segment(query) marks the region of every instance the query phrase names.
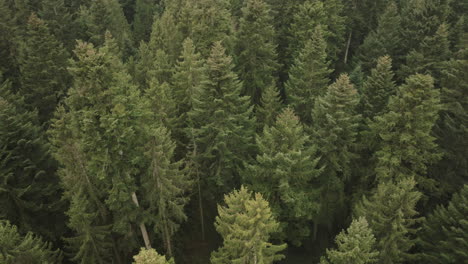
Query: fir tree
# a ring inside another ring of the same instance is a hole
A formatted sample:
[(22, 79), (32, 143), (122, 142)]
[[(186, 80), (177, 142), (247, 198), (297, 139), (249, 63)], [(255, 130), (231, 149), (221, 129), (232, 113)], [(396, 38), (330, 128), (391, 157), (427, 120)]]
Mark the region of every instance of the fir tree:
[(194, 102), (194, 106), (188, 117), (193, 121), (193, 135), (195, 139), (195, 144), (198, 150), (195, 159), (203, 175), (203, 180), (209, 194), (218, 194), (230, 189), (239, 183), (239, 170), (252, 154), (253, 146), (253, 135), (255, 130), (252, 109), (249, 103), (250, 98), (240, 95), (242, 86), (233, 70), (232, 59), (225, 54), (225, 50), (219, 41), (213, 45), (211, 54), (207, 61), (207, 81), (202, 84), (202, 90), (199, 97)]
[(319, 186), (321, 186), (321, 203), (320, 216), (315, 224), (327, 224), (330, 229), (338, 212), (343, 203), (344, 193), (344, 183), (349, 181), (351, 176), (351, 165), (357, 156), (355, 148), (357, 133), (357, 127), (360, 121), (360, 116), (356, 114), (355, 110), (358, 103), (358, 98), (357, 91), (350, 82), (348, 76), (343, 74), (333, 84), (329, 86), (325, 95), (318, 98), (315, 104), (312, 115), (313, 122), (312, 127), (312, 143), (318, 147), (318, 152), (321, 158), (319, 165), (325, 167), (324, 171), (319, 178)]
[(24, 236), (20, 235), (16, 226), (7, 221), (2, 220), (0, 223), (0, 245), (1, 251), (0, 258), (0, 262), (5, 264), (22, 263), (38, 264), (47, 263), (61, 263), (61, 255), (59, 250), (52, 250), (51, 244), (47, 242), (43, 242), (41, 238), (29, 232)]
[(173, 8), (167, 7), (163, 13), (160, 17), (155, 17), (151, 31), (150, 38), (148, 45), (152, 51), (159, 49), (163, 50), (168, 57), (169, 61), (173, 64), (177, 61), (181, 53), (183, 39), (184, 41), (185, 32), (179, 28), (180, 26), (179, 18), (180, 14), (176, 13)]
[(378, 180), (400, 180), (409, 176), (415, 176), (420, 188), (427, 191), (431, 190), (435, 187), (433, 179), (425, 177), (428, 164), (435, 161), (439, 158), (439, 154), (435, 151), (437, 146), (435, 139), (431, 133), (433, 127), (437, 119), (440, 106), (439, 90), (434, 89), (433, 78), (427, 75), (414, 75), (407, 78), (406, 83), (398, 88), (396, 95), (390, 98), (388, 105), (388, 112), (375, 118), (375, 121), (370, 124), (371, 133), (378, 136), (380, 141), (378, 150), (375, 155), (378, 160), (376, 170)]
[(369, 118), (371, 119), (375, 116), (383, 114), (388, 103), (390, 96), (394, 95), (396, 91), (396, 86), (394, 80), (394, 75), (392, 69), (392, 62), (391, 58), (387, 56), (378, 58), (376, 67), (372, 70), (370, 75), (363, 84), (361, 96), (361, 110), (364, 118)]
[(135, 3), (135, 15), (134, 20), (132, 25), (134, 38), (135, 43), (139, 43), (141, 41), (149, 41), (150, 33), (151, 35), (151, 30), (154, 19), (155, 14), (158, 8), (158, 4), (154, 1), (146, 0), (137, 0)]
[(281, 223), (281, 238), (290, 240), (296, 244), (300, 244), (302, 239), (309, 235), (308, 223), (317, 216), (319, 206), (318, 201), (319, 193), (314, 184), (321, 170), (316, 166), (319, 160), (316, 156), (316, 149), (308, 145), (309, 138), (305, 133), (302, 126), (292, 110), (287, 107), (278, 117), (275, 124), (271, 127), (265, 127), (262, 135), (257, 137), (257, 145), (259, 149), (255, 164), (250, 165), (244, 178), (245, 182), (249, 183), (252, 189), (263, 194), (270, 203), (273, 211)]
[(41, 18), (45, 20), (51, 33), (61, 42), (62, 42), (67, 51), (72, 51), (76, 43), (76, 39), (80, 39), (81, 37), (78, 26), (74, 17), (70, 9), (65, 0), (45, 0), (41, 2), (41, 8), (38, 12), (38, 14)]
[(261, 263), (270, 264), (277, 260), (281, 260), (284, 256), (278, 253), (286, 248), (286, 244), (275, 245), (269, 242), (271, 234), (277, 231), (279, 225), (274, 218), (267, 202), (260, 193), (255, 193), (253, 198), (251, 192), (243, 186), (240, 190), (235, 190), (223, 198), (227, 206), (222, 206), (218, 205), (218, 210), (219, 216), (216, 217), (215, 227), (223, 238), (223, 246), (216, 251), (212, 253), (211, 262), (215, 264), (222, 263)]
[(348, 229), (339, 233), (335, 239), (337, 245), (337, 249), (327, 250), (327, 258), (321, 258), (321, 264), (350, 264), (348, 263), (359, 264), (376, 263), (379, 252), (375, 250), (376, 240), (372, 232), (372, 230), (369, 226), (367, 221), (363, 216), (357, 219), (354, 219)]
[(466, 215), (468, 215), (468, 185), (464, 185), (460, 192), (454, 194), (450, 202), (447, 206), (438, 206), (434, 212), (427, 217), (420, 235), (422, 250), (422, 258), (425, 262), (438, 264), (447, 263), (463, 263), (468, 258), (468, 254), (465, 249), (468, 242), (468, 224), (466, 221)]
[(286, 82), (285, 87), (287, 98), (287, 103), (293, 107), (303, 123), (309, 125), (311, 124), (311, 113), (315, 103), (316, 98), (325, 94), (327, 86), (329, 82), (329, 76), (331, 72), (327, 59), (326, 50), (326, 43), (323, 37), (323, 32), (320, 26), (317, 26), (310, 40), (306, 42), (304, 47), (299, 54), (289, 72), (289, 80)]
[(262, 96), (263, 89), (275, 81), (275, 77), (278, 66), (276, 58), (275, 32), (272, 23), (272, 18), (270, 8), (263, 0), (247, 0), (242, 9), (242, 16), (240, 20), (239, 29), (237, 33), (236, 44), (235, 48), (237, 57), (236, 58), (237, 71), (240, 79), (243, 80), (243, 94), (251, 97), (252, 103), (258, 105)]
[(278, 114), (280, 113), (283, 106), (281, 101), (279, 92), (276, 87), (276, 86), (272, 84), (266, 87), (261, 99), (260, 104), (257, 109), (256, 113), (257, 121), (257, 130), (262, 130), (266, 126), (272, 126), (274, 123)]
[(65, 94), (69, 81), (69, 77), (66, 71), (68, 55), (62, 46), (50, 32), (44, 21), (40, 19), (33, 13), (28, 20), (26, 36), (24, 43), (20, 46), (20, 50), (18, 59), (21, 73), (21, 93), (24, 97), (27, 104), (31, 106), (31, 110), (37, 109), (39, 118), (41, 124), (48, 121), (51, 118), (56, 106), (60, 99)]
[(12, 83), (5, 81), (0, 87), (0, 147), (1, 151), (0, 158), (0, 217), (9, 221), (17, 226), (22, 233), (32, 231), (51, 240), (58, 239), (64, 230), (64, 224), (51, 222), (51, 216), (58, 221), (63, 221), (64, 216), (62, 215), (63, 205), (60, 201), (61, 192), (56, 173), (56, 165), (49, 153), (49, 146), (38, 121), (37, 112), (29, 111), (22, 97), (10, 92)]
[(396, 183), (390, 182), (379, 183), (376, 191), (368, 200), (365, 196), (360, 204), (357, 205), (355, 212), (356, 216), (366, 218), (377, 240), (377, 250), (380, 252), (377, 263), (388, 264), (405, 263), (410, 257), (409, 251), (415, 243), (413, 236), (417, 229), (413, 226), (421, 220), (416, 217), (418, 213), (415, 208), (421, 196), (420, 192), (414, 190), (416, 183), (412, 178), (406, 178)]
[(136, 261), (132, 263), (135, 264), (174, 264), (174, 262), (172, 259), (169, 261), (163, 256), (158, 254), (155, 249), (147, 249), (141, 248), (140, 253), (136, 255), (132, 258)]

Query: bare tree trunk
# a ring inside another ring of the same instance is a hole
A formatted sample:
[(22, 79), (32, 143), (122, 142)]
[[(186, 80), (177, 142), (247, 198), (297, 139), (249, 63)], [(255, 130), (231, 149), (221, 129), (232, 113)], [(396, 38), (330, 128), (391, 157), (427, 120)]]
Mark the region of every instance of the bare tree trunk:
[(349, 51), (350, 44), (352, 35), (352, 30), (349, 34), (346, 47), (345, 55), (344, 60), (344, 64), (347, 64), (348, 55)]
[[(205, 241), (205, 237), (204, 218), (203, 205), (201, 193), (200, 178), (198, 167), (196, 167), (195, 170), (196, 170), (197, 182), (198, 191), (199, 205), (200, 218), (202, 237), (202, 241)], [(192, 162), (195, 163), (193, 162), (195, 155), (196, 157), (197, 150), (197, 146), (195, 142), (195, 139), (193, 135), (193, 127), (192, 130), (192, 141), (194, 148), (192, 155)], [(196, 166), (196, 165), (197, 164), (193, 165)]]
[[(146, 249), (150, 249), (151, 247), (151, 246), (148, 233), (145, 225), (144, 222), (141, 222), (139, 226), (140, 226), (140, 230), (142, 234), (144, 241)], [(132, 199), (134, 203), (137, 207), (139, 207), (139, 203), (135, 192), (132, 192)]]
[(316, 241), (317, 237), (318, 225), (317, 221), (314, 221), (313, 232), (313, 241)]
[(163, 223), (164, 227), (164, 233), (165, 241), (167, 254), (170, 259), (173, 256), (172, 251), (172, 245), (171, 238), (169, 234), (169, 231), (167, 227), (167, 223), (165, 219), (164, 219)]

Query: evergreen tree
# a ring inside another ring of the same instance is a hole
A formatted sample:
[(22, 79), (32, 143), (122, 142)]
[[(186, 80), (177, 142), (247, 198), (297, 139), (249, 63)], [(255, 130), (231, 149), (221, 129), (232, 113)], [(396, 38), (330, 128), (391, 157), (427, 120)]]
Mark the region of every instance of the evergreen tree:
[(304, 47), (295, 60), (295, 64), (291, 68), (289, 72), (289, 80), (286, 82), (285, 87), (287, 98), (287, 102), (293, 107), (303, 123), (309, 125), (311, 124), (311, 113), (315, 103), (316, 98), (325, 94), (327, 86), (329, 82), (329, 76), (331, 72), (327, 58), (326, 51), (326, 43), (323, 37), (323, 32), (320, 26), (317, 26), (310, 40), (306, 42)]
[(291, 109), (287, 108), (278, 116), (275, 124), (271, 127), (265, 127), (262, 135), (257, 137), (257, 145), (259, 149), (259, 154), (256, 159), (256, 163), (249, 165), (243, 181), (250, 184), (252, 189), (263, 194), (270, 203), (273, 211), (281, 223), (280, 238), (289, 240), (296, 244), (300, 244), (302, 239), (308, 237), (309, 233), (308, 223), (317, 216), (319, 206), (318, 201), (319, 193), (314, 184), (321, 171), (317, 166), (319, 160), (316, 156), (316, 148), (308, 146), (309, 140), (297, 117)]
[[(62, 215), (63, 205), (60, 201), (61, 196), (56, 169), (56, 165), (49, 153), (49, 146), (38, 121), (37, 112), (29, 111), (22, 97), (11, 93), (11, 83), (7, 81), (0, 86), (0, 188), (0, 218), (8, 220), (17, 226), (22, 233), (32, 231), (51, 240), (59, 239), (65, 226), (59, 222), (64, 220)], [(50, 222), (52, 216), (57, 222)]]
[(222, 237), (224, 241), (223, 246), (216, 251), (212, 253), (211, 262), (215, 264), (222, 263), (261, 263), (270, 264), (277, 260), (281, 260), (284, 256), (278, 253), (286, 248), (286, 244), (275, 245), (269, 242), (271, 234), (277, 231), (279, 225), (274, 218), (270, 209), (267, 201), (263, 199), (262, 195), (256, 192), (253, 198), (252, 193), (244, 187), (239, 190), (235, 190), (223, 198), (227, 206), (222, 206), (218, 205), (218, 210), (219, 216), (216, 217), (215, 227)]
[(348, 229), (339, 233), (335, 239), (337, 245), (337, 249), (327, 250), (327, 258), (322, 258), (320, 263), (325, 264), (331, 263), (332, 264), (360, 264), (375, 263), (379, 254), (375, 249), (376, 240), (372, 232), (372, 230), (369, 226), (367, 221), (363, 216), (357, 219), (354, 219)]
[(378, 58), (376, 67), (372, 70), (370, 75), (363, 84), (360, 103), (361, 105), (361, 110), (363, 117), (372, 119), (374, 116), (378, 116), (384, 113), (388, 103), (390, 96), (394, 95), (396, 91), (396, 86), (394, 80), (394, 75), (392, 69), (392, 60), (388, 55)]
[(21, 73), (21, 93), (24, 97), (26, 102), (31, 108), (31, 110), (37, 109), (39, 119), (41, 124), (46, 122), (51, 118), (56, 106), (60, 99), (65, 93), (68, 86), (69, 77), (66, 71), (68, 55), (62, 46), (50, 32), (44, 21), (40, 19), (33, 13), (28, 20), (27, 29), (25, 40), (20, 47), (18, 59)]
[(0, 262), (5, 264), (24, 263), (36, 264), (51, 263), (61, 263), (61, 255), (59, 250), (52, 250), (51, 243), (43, 242), (41, 238), (29, 232), (24, 236), (20, 235), (16, 226), (7, 221), (2, 220), (0, 223)]
[(335, 217), (343, 204), (344, 192), (344, 183), (349, 181), (351, 176), (351, 165), (356, 157), (355, 143), (357, 135), (357, 128), (360, 121), (360, 116), (356, 114), (355, 110), (358, 103), (358, 95), (356, 90), (350, 82), (348, 76), (343, 74), (333, 84), (329, 86), (325, 95), (318, 98), (315, 104), (312, 115), (313, 122), (312, 127), (312, 143), (318, 147), (318, 152), (321, 157), (319, 165), (325, 167), (324, 171), (319, 178), (319, 186), (322, 188), (320, 201), (321, 207), (319, 217), (315, 224), (327, 224), (329, 229), (333, 225)]
[(440, 106), (439, 90), (434, 89), (433, 78), (427, 75), (414, 75), (407, 78), (406, 83), (398, 88), (396, 95), (390, 98), (388, 105), (388, 112), (375, 118), (375, 121), (370, 124), (371, 133), (378, 136), (380, 141), (378, 150), (375, 155), (378, 160), (376, 170), (378, 180), (400, 180), (409, 176), (414, 176), (420, 188), (426, 191), (434, 190), (436, 183), (431, 179), (425, 177), (427, 170), (427, 166), (438, 159), (440, 155), (435, 151), (437, 146), (435, 139), (431, 133), (433, 127), (437, 119)]
[(14, 55), (15, 51), (15, 34), (17, 29), (13, 19), (14, 15), (10, 9), (6, 1), (0, 1), (0, 58), (2, 58), (0, 61), (0, 73), (16, 83), (19, 73), (18, 64)]
[(365, 217), (369, 223), (369, 225), (375, 236), (377, 241), (377, 250), (380, 252), (377, 263), (387, 264), (406, 263), (410, 257), (409, 251), (415, 243), (413, 236), (416, 231), (415, 224), (421, 220), (414, 217), (418, 214), (415, 208), (421, 196), (420, 192), (414, 190), (416, 183), (412, 178), (406, 178), (396, 183), (390, 182), (384, 182), (379, 184), (375, 193), (368, 200), (365, 196), (362, 201), (356, 208), (355, 212), (357, 217)]
[(171, 64), (174, 64), (180, 56), (182, 48), (182, 44), (185, 35), (183, 31), (180, 29), (179, 14), (170, 7), (166, 7), (165, 11), (163, 13), (160, 17), (155, 16), (155, 19), (151, 31), (149, 44), (147, 45), (151, 48), (149, 49), (154, 51), (160, 49), (164, 51), (167, 55), (169, 60)]
[(159, 6), (155, 1), (145, 0), (136, 0), (135, 5), (135, 15), (134, 20), (132, 25), (134, 38), (135, 43), (139, 43), (141, 41), (149, 41), (150, 33), (151, 35), (151, 30), (155, 15), (158, 10)]
[(281, 101), (279, 92), (276, 87), (276, 86), (272, 84), (266, 87), (261, 99), (260, 104), (257, 109), (256, 113), (257, 121), (257, 130), (262, 130), (266, 126), (272, 126), (275, 122), (277, 115), (280, 113), (283, 106)]
[(454, 194), (450, 202), (447, 206), (438, 206), (434, 212), (427, 217), (420, 235), (422, 250), (422, 258), (425, 262), (438, 264), (447, 263), (462, 263), (468, 259), (468, 254), (465, 249), (468, 242), (468, 224), (466, 221), (466, 215), (468, 215), (468, 185), (464, 185), (460, 192)]
[(193, 108), (189, 113), (189, 118), (194, 121), (192, 130), (195, 140), (194, 144), (198, 150), (195, 158), (200, 170), (204, 174), (203, 179), (207, 194), (219, 194), (231, 189), (239, 183), (239, 170), (244, 162), (253, 154), (253, 137), (255, 129), (250, 98), (245, 96), (240, 96), (242, 86), (233, 70), (232, 58), (225, 54), (225, 50), (219, 41), (213, 45), (211, 54), (207, 61), (207, 81), (202, 84), (202, 90), (199, 97), (195, 99)]
[(379, 18), (377, 28), (369, 33), (365, 38), (362, 44), (358, 49), (357, 53), (357, 57), (361, 63), (364, 71), (369, 72), (377, 63), (378, 58), (388, 55), (396, 61), (396, 68), (398, 68), (402, 62), (402, 58), (405, 54), (401, 54), (402, 48), (400, 32), (398, 30), (401, 26), (401, 20), (396, 3), (394, 1), (390, 1), (384, 12)]
[(275, 81), (275, 77), (278, 66), (276, 59), (275, 31), (272, 22), (270, 7), (266, 4), (264, 0), (247, 0), (242, 9), (242, 16), (240, 20), (239, 29), (237, 33), (236, 44), (235, 48), (237, 57), (236, 58), (237, 71), (240, 79), (243, 80), (243, 94), (250, 96), (252, 103), (258, 105), (262, 96), (263, 89)]
[(133, 264), (174, 264), (174, 260), (167, 261), (165, 257), (157, 253), (156, 250), (152, 249), (146, 249), (142, 248), (139, 253), (133, 257), (135, 261)]
[(259, 155), (257, 155), (256, 163), (249, 165), (243, 181), (250, 184), (252, 189), (263, 194), (270, 203), (273, 211), (281, 223), (281, 238), (290, 240), (296, 244), (300, 244), (301, 240), (309, 235), (308, 222), (316, 216), (319, 208), (318, 199), (319, 193), (314, 184), (321, 170), (317, 166), (316, 148), (308, 146), (308, 138), (292, 109), (286, 108), (278, 117), (275, 124), (271, 127), (265, 127), (262, 135), (257, 137), (257, 145), (259, 149)]
[(70, 9), (65, 0), (42, 0), (41, 3), (41, 9), (38, 11), (38, 15), (44, 20), (45, 20), (51, 33), (55, 36), (56, 39), (62, 42), (67, 51), (72, 51), (76, 43), (76, 39), (80, 39), (81, 37), (78, 26), (74, 17)]

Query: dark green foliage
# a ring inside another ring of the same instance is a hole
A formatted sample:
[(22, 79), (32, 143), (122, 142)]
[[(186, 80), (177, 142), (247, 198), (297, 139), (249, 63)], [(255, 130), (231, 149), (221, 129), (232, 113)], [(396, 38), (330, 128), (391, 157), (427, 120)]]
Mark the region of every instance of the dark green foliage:
[(256, 158), (256, 162), (248, 166), (247, 171), (244, 176), (244, 182), (248, 183), (252, 190), (259, 192), (270, 202), (273, 212), (281, 223), (280, 238), (287, 239), (295, 244), (300, 244), (301, 240), (309, 236), (310, 231), (308, 227), (311, 220), (316, 218), (320, 207), (319, 202), (319, 189), (316, 183), (321, 170), (317, 166), (319, 159), (316, 153), (316, 148), (309, 145), (309, 139), (298, 119), (290, 108), (286, 108), (278, 117), (274, 126), (264, 128), (263, 134), (257, 136), (257, 145), (259, 149), (259, 154)]
[(378, 58), (376, 67), (371, 71), (371, 75), (367, 78), (362, 87), (360, 107), (364, 118), (368, 118), (372, 119), (374, 117), (384, 113), (388, 103), (389, 98), (396, 93), (396, 86), (394, 80), (394, 75), (392, 69), (392, 62), (391, 58), (387, 56)]
[(44, 21), (40, 19), (33, 13), (28, 20), (27, 29), (24, 41), (20, 46), (18, 59), (21, 76), (21, 95), (24, 96), (25, 102), (31, 110), (37, 109), (39, 120), (41, 124), (47, 122), (51, 117), (60, 99), (66, 92), (69, 82), (69, 76), (66, 70), (68, 55), (62, 46), (50, 32)]
[(285, 85), (285, 91), (287, 98), (287, 103), (292, 106), (303, 123), (308, 125), (312, 124), (311, 115), (315, 102), (318, 97), (324, 95), (329, 81), (329, 76), (331, 72), (327, 58), (326, 51), (326, 44), (323, 35), (323, 31), (321, 26), (317, 26), (312, 34), (311, 39), (307, 41), (295, 60), (294, 65), (290, 68), (289, 75), (289, 79)]
[(345, 231), (343, 230), (335, 239), (338, 249), (327, 250), (327, 258), (321, 258), (321, 264), (359, 264), (376, 263), (379, 252), (375, 250), (376, 240), (368, 223), (364, 217), (360, 217), (360, 218), (353, 220), (349, 228)]
[(468, 213), (468, 185), (464, 185), (460, 192), (454, 194), (450, 202), (446, 207), (438, 206), (434, 212), (427, 217), (421, 232), (422, 260), (428, 263), (441, 264), (462, 263), (468, 259), (468, 254), (466, 250), (468, 242), (468, 224), (466, 220)]
[(375, 192), (369, 199), (364, 197), (361, 203), (358, 204), (355, 211), (356, 216), (366, 218), (377, 240), (377, 250), (380, 252), (377, 263), (386, 264), (406, 263), (410, 258), (409, 250), (415, 245), (414, 235), (417, 230), (414, 225), (421, 220), (416, 217), (418, 213), (415, 208), (421, 196), (420, 192), (414, 190), (416, 183), (412, 178), (406, 178), (396, 183), (390, 182), (380, 183)]
[(242, 168), (243, 161), (249, 160), (253, 153), (254, 120), (249, 97), (240, 95), (241, 91), (241, 84), (233, 70), (232, 59), (225, 54), (225, 50), (219, 41), (213, 45), (211, 54), (207, 61), (207, 81), (202, 84), (202, 90), (199, 97), (194, 102), (193, 109), (189, 112), (189, 116), (193, 122), (193, 131), (195, 139), (195, 144), (198, 150), (195, 159), (201, 169), (202, 177), (206, 187), (208, 188), (205, 192), (209, 194), (219, 194), (228, 191), (239, 183), (239, 169)]
[(243, 94), (250, 96), (253, 104), (259, 104), (264, 87), (276, 82), (275, 77), (278, 67), (276, 60), (275, 32), (272, 23), (272, 18), (270, 8), (263, 0), (246, 0), (242, 12), (242, 16), (239, 23), (239, 28), (237, 35), (235, 48), (237, 70), (239, 78), (243, 80)]
[(437, 145), (431, 131), (438, 117), (438, 112), (440, 108), (439, 90), (434, 89), (433, 78), (427, 75), (414, 75), (407, 78), (406, 83), (398, 88), (396, 95), (390, 98), (387, 112), (380, 116), (376, 117), (374, 122), (369, 125), (373, 134), (378, 136), (381, 142), (378, 150), (376, 156), (378, 160), (376, 170), (378, 181), (396, 180), (400, 180), (414, 175), (420, 189), (427, 191), (434, 190), (436, 182), (432, 179), (426, 178), (427, 166), (433, 162), (437, 161), (440, 156), (436, 151)]
[(278, 253), (286, 248), (286, 244), (275, 245), (269, 242), (272, 233), (277, 232), (279, 225), (274, 218), (267, 201), (263, 199), (261, 194), (255, 193), (253, 198), (251, 192), (243, 186), (240, 190), (235, 190), (229, 194), (225, 195), (224, 199), (226, 206), (218, 205), (218, 210), (219, 216), (216, 217), (215, 227), (222, 237), (224, 241), (223, 246), (213, 253), (211, 257), (211, 263), (215, 264), (242, 263), (259, 263), (270, 264), (277, 260), (281, 260), (284, 256)]
[(132, 25), (133, 27), (133, 31), (134, 39), (135, 43), (139, 43), (141, 41), (149, 41), (151, 30), (155, 15), (158, 10), (159, 6), (154, 0), (136, 0), (135, 7), (135, 15), (134, 20)]
[(18, 72), (16, 59), (14, 55), (15, 47), (15, 42), (14, 42), (16, 27), (14, 23), (13, 16), (14, 16), (12, 12), (4, 0), (0, 2), (0, 58), (2, 58), (0, 61), (0, 73), (6, 77), (11, 79), (15, 78), (15, 82), (18, 77)]
[(11, 93), (11, 86), (9, 82), (5, 82), (0, 87), (0, 217), (9, 221), (18, 226), (19, 230), (23, 233), (31, 231), (51, 239), (59, 239), (64, 227), (63, 223), (56, 223), (49, 220), (52, 216), (58, 221), (63, 220), (62, 211), (64, 206), (59, 201), (61, 196), (58, 184), (58, 178), (55, 173), (56, 166), (49, 153), (49, 147), (37, 118), (37, 112), (28, 111), (22, 97)]
[(360, 116), (356, 114), (356, 109), (358, 102), (358, 95), (356, 90), (350, 82), (348, 76), (343, 74), (333, 84), (329, 86), (325, 95), (317, 99), (312, 115), (312, 135), (311, 140), (313, 144), (317, 146), (320, 159), (320, 166), (324, 166), (324, 171), (319, 178), (319, 185), (321, 189), (321, 195), (320, 202), (321, 206), (319, 219), (316, 221), (322, 224), (327, 224), (329, 228), (333, 225), (334, 220), (343, 203), (344, 196), (344, 183), (349, 181), (351, 177), (351, 164), (356, 158), (355, 142), (357, 135), (357, 128), (360, 121)]
[(66, 0), (42, 0), (41, 3), (41, 8), (38, 12), (38, 15), (44, 20), (45, 20), (50, 31), (54, 35), (56, 39), (63, 43), (64, 47), (69, 51), (73, 50), (76, 40), (83, 37), (79, 35), (79, 29), (77, 25), (76, 21), (71, 12), (70, 8), (66, 4)]
[(261, 98), (260, 103), (256, 110), (257, 124), (257, 130), (262, 130), (266, 126), (272, 126), (276, 120), (276, 116), (280, 113), (283, 106), (281, 100), (279, 92), (276, 87), (277, 86), (273, 85), (266, 86)]
[(57, 250), (52, 250), (51, 243), (43, 242), (41, 238), (29, 232), (24, 236), (21, 236), (18, 231), (16, 226), (11, 224), (7, 221), (2, 220), (0, 223), (0, 262), (7, 264), (27, 263), (30, 264), (52, 264), (61, 262), (61, 253)]

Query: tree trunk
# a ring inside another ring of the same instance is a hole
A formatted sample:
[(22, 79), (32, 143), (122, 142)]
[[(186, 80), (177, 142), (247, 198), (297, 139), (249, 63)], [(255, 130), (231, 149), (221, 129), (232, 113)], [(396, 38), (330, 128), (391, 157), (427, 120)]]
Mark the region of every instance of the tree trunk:
[[(197, 182), (198, 191), (199, 203), (200, 220), (201, 226), (202, 237), (202, 241), (205, 241), (205, 235), (204, 220), (203, 203), (201, 194), (200, 177), (198, 169), (198, 167), (196, 167), (195, 170), (196, 170)], [(192, 160), (193, 164), (195, 163), (194, 160), (195, 155), (196, 157), (197, 151), (197, 147), (194, 136), (193, 135), (193, 127), (192, 130), (192, 142), (194, 147), (192, 155)], [(196, 164), (194, 165), (195, 167), (196, 165)]]
[[(141, 222), (140, 225), (140, 230), (142, 234), (144, 241), (146, 249), (151, 249), (151, 246), (148, 233), (145, 226), (144, 222)], [(132, 199), (136, 206), (139, 207), (139, 205), (137, 197), (135, 192), (132, 192)]]
[(347, 42), (345, 54), (344, 59), (344, 64), (347, 64), (348, 55), (349, 51), (350, 44), (352, 35), (352, 30), (349, 34)]

